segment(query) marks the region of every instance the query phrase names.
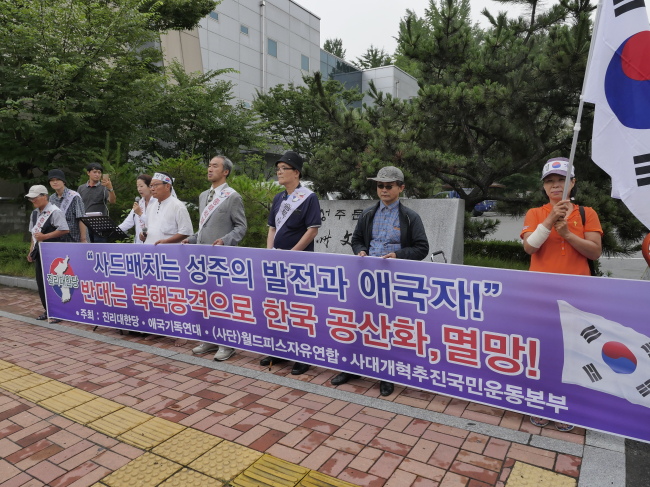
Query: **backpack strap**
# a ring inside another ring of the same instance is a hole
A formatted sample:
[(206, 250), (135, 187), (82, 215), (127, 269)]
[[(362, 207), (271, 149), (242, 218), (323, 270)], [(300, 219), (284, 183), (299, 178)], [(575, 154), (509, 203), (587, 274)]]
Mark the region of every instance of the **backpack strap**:
[[(578, 205), (578, 209), (580, 214), (583, 227), (584, 230), (584, 228), (586, 220), (585, 210), (583, 206)], [(590, 259), (588, 259), (588, 263), (591, 275), (591, 276), (595, 276), (597, 275), (595, 270), (594, 261)]]

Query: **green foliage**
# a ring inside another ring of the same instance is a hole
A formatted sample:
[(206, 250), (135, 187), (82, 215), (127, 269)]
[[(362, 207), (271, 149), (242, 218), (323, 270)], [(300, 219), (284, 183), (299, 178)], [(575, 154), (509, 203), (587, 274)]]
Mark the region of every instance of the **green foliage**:
[(484, 240), (486, 236), (493, 234), (497, 229), (498, 225), (500, 224), (500, 220), (487, 218), (481, 219), (475, 219), (471, 218), (471, 214), (469, 212), (465, 212), (464, 217), (464, 240)]
[(208, 15), (222, 1), (208, 0), (145, 0), (140, 3), (139, 10), (144, 13), (149, 12), (154, 13), (150, 21), (149, 27), (153, 30), (157, 31), (174, 30), (188, 30), (192, 29), (198, 25), (199, 20)]
[(228, 177), (228, 184), (239, 192), (242, 197), (248, 226), (247, 232), (240, 246), (259, 248), (266, 248), (266, 244), (268, 232), (268, 216), (270, 212), (273, 197), (279, 192), (281, 188), (273, 182), (261, 178), (257, 179), (252, 179), (245, 175), (234, 175)]
[[(292, 83), (286, 85), (277, 85), (269, 89), (267, 93), (257, 93), (253, 106), (260, 118), (260, 128), (267, 133), (273, 143), (285, 149), (290, 149), (305, 155), (308, 161), (320, 145), (329, 145), (332, 135), (329, 121), (326, 113), (314, 106), (314, 77), (307, 76), (303, 78), (307, 86), (297, 86)], [(338, 110), (345, 111), (352, 104), (361, 100), (362, 96), (356, 90), (346, 90), (340, 82), (331, 80), (326, 80), (319, 85), (322, 97)], [(314, 75), (320, 79), (320, 72)]]
[(91, 156), (94, 150), (103, 148), (105, 134), (110, 132), (115, 140), (127, 140), (139, 121), (139, 114), (155, 93), (152, 89), (160, 75), (158, 65), (162, 59), (160, 50), (154, 46), (159, 34), (148, 28), (155, 14), (139, 11), (140, 0), (120, 0), (110, 3), (87, 0), (37, 0), (25, 3), (1, 0), (0, 5), (0, 104), (0, 146), (1, 150), (0, 167), (7, 176), (30, 183), (34, 182), (39, 173), (58, 166), (77, 172)]
[(342, 40), (339, 38), (332, 39), (326, 39), (323, 45), (323, 49), (329, 53), (334, 55), (342, 59), (345, 59), (346, 51), (342, 45)]
[(521, 242), (515, 241), (503, 241), (491, 240), (487, 241), (469, 240), (465, 240), (465, 255), (472, 255), (480, 257), (489, 258), (507, 261), (515, 261), (521, 263), (525, 263), (527, 268), (530, 261), (530, 256), (524, 250)]
[(364, 54), (357, 58), (357, 60), (351, 62), (356, 66), (363, 69), (368, 69), (391, 65), (392, 61), (391, 56), (383, 50), (371, 45)]
[(5, 235), (0, 236), (0, 275), (18, 276), (27, 277), (34, 277), (35, 273), (33, 264), (29, 263), (26, 258), (30, 248), (30, 241), (25, 242), (22, 233), (17, 234)]
[(166, 70), (169, 76), (169, 83), (159, 86), (161, 95), (155, 104), (151, 104), (147, 117), (147, 124), (137, 145), (141, 152), (139, 159), (146, 161), (155, 160), (159, 157), (166, 158), (182, 157), (183, 154), (200, 154), (206, 161), (217, 154), (227, 154), (236, 162), (240, 147), (254, 147), (265, 150), (264, 139), (258, 135), (260, 130), (254, 125), (256, 113), (245, 108), (242, 104), (232, 105), (232, 82), (217, 79), (220, 75), (233, 71), (229, 69), (211, 71), (205, 74), (199, 73), (186, 73), (182, 65), (174, 60)]
[(529, 266), (527, 263), (511, 260), (506, 260), (489, 257), (485, 257), (474, 254), (466, 254), (464, 257), (464, 265), (473, 266), (519, 270), (527, 270)]

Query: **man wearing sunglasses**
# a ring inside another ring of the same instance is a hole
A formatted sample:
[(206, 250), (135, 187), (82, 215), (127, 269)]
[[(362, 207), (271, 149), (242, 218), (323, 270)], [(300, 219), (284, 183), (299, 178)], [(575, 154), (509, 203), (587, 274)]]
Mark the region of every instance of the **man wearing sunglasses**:
[[(303, 158), (294, 151), (286, 151), (276, 163), (276, 172), (279, 184), (284, 186), (285, 190), (277, 194), (274, 198), (268, 221), (269, 228), (267, 238), (267, 248), (300, 251), (314, 251), (314, 240), (321, 225), (321, 218), (320, 205), (316, 194), (300, 184), (303, 165)], [(308, 371), (311, 366), (296, 361), (291, 370), (291, 375), (301, 375)], [(259, 365), (268, 366), (287, 361), (283, 359), (269, 356), (262, 358)]]
[[(422, 220), (418, 214), (400, 203), (399, 197), (405, 188), (403, 172), (394, 166), (387, 166), (380, 169), (376, 177), (367, 179), (376, 182), (377, 195), (380, 201), (362, 212), (352, 236), (351, 243), (354, 254), (361, 256), (368, 256), (414, 260), (423, 260), (430, 249)], [(358, 375), (342, 372), (331, 379), (332, 385), (339, 385), (359, 377)], [(394, 386), (391, 382), (380, 381), (380, 393), (383, 397), (393, 394)]]

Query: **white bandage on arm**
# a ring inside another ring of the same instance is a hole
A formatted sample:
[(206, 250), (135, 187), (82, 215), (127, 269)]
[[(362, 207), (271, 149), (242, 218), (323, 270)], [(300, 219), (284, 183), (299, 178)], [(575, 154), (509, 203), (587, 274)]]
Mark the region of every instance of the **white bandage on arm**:
[(528, 236), (527, 241), (528, 245), (538, 249), (544, 244), (551, 232), (551, 230), (547, 229), (544, 225), (540, 223), (537, 227), (535, 231)]

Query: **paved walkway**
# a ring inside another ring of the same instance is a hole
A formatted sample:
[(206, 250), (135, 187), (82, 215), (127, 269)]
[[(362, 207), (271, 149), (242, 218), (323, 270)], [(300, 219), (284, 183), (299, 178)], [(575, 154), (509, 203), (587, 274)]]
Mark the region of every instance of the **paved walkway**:
[(223, 364), (191, 355), (191, 343), (176, 347), (170, 338), (148, 339), (73, 323), (49, 324), (34, 320), (41, 311), (36, 292), (0, 285), (0, 486), (173, 486), (227, 485), (238, 486), (292, 485), (429, 486), (461, 487), (543, 485), (600, 487), (625, 485), (625, 454), (623, 439), (579, 428), (569, 433), (534, 427), (524, 415), (400, 386), (388, 398), (380, 398), (377, 380), (359, 380), (337, 387), (330, 386), (331, 370), (314, 367), (301, 377), (290, 376), (290, 366), (259, 367), (259, 355), (241, 351)]

